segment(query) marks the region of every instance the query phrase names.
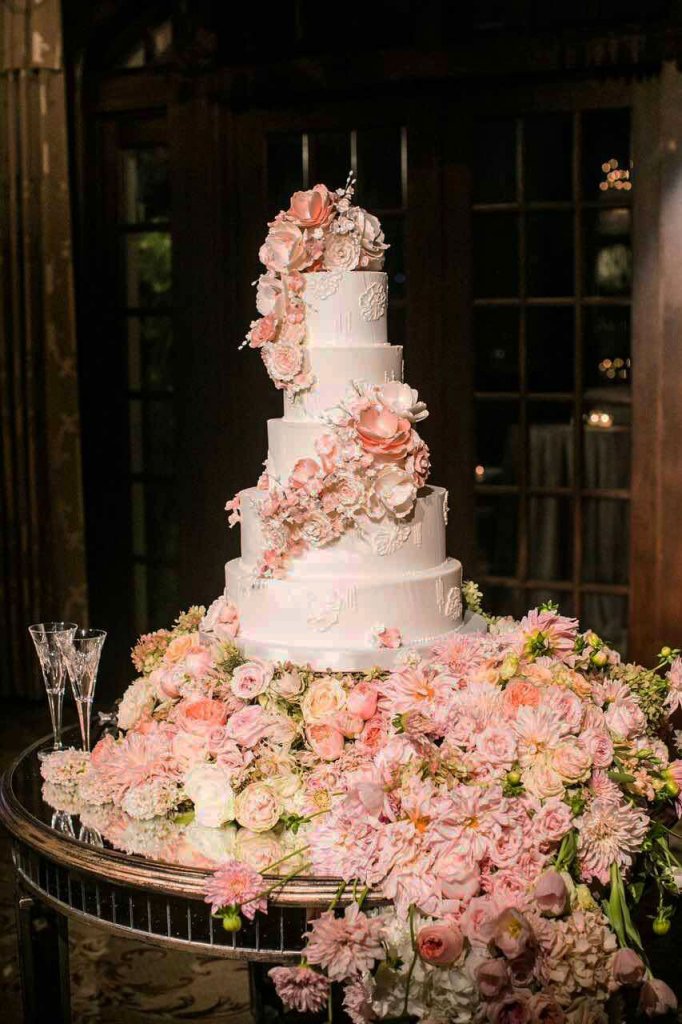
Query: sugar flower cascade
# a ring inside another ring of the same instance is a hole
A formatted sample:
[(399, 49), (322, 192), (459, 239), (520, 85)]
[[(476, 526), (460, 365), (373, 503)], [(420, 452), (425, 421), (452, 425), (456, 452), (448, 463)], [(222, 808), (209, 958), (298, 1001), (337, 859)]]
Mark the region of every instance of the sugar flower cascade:
[(594, 634), (547, 607), (532, 611), (520, 622), (492, 619), (490, 635), (456, 637), (422, 657), (408, 655), (393, 672), (315, 673), (304, 667), (243, 658), (234, 644), (240, 629), (237, 609), (221, 599), (208, 610), (190, 609), (172, 628), (141, 638), (133, 654), (139, 675), (119, 704), (119, 736), (102, 738), (91, 755), (61, 751), (44, 761), (45, 798), (69, 807), (125, 848), (210, 869), (205, 897), (228, 930), (267, 910), (268, 896), (298, 872), (341, 878), (333, 906), (310, 924), (301, 964), (274, 968), (272, 978), (286, 1006), (309, 1013), (326, 1005), (331, 983), (343, 984), (345, 1010), (356, 1024), (383, 1018), (494, 1022), (607, 1022), (607, 1002), (627, 997), (649, 1016), (666, 1013), (676, 1001), (666, 983), (652, 976), (633, 916), (637, 901), (654, 906), (656, 931), (666, 930), (678, 891), (679, 867), (668, 838), (680, 812), (682, 773), (671, 715), (680, 705), (682, 662), (677, 651), (664, 651), (656, 671), (626, 664)]

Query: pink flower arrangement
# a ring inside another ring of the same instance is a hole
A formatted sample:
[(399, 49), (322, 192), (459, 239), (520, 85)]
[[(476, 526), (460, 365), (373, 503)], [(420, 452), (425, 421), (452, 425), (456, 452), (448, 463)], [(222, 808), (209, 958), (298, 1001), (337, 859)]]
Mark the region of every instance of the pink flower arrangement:
[(322, 974), (302, 964), (294, 967), (274, 967), (268, 972), (273, 981), (278, 995), (286, 1008), (302, 1013), (315, 1013), (321, 1010), (326, 1006), (330, 988), (329, 980)]
[(237, 907), (251, 921), (257, 911), (267, 912), (267, 901), (263, 894), (266, 887), (262, 876), (240, 861), (232, 860), (223, 864), (211, 875), (206, 888), (206, 902), (211, 904), (212, 913), (216, 914), (223, 907)]

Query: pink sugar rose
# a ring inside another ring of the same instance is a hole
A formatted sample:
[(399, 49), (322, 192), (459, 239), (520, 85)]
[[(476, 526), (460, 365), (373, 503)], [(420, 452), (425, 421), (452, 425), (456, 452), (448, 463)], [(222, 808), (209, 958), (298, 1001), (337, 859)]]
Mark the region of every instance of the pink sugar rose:
[(296, 462), (289, 477), (289, 486), (314, 493), (319, 489), (319, 480), (321, 476), (321, 467), (313, 458), (302, 458)]
[(342, 732), (330, 724), (324, 723), (310, 723), (306, 729), (306, 737), (311, 748), (322, 760), (331, 761), (338, 759), (343, 752), (345, 743)]
[(239, 616), (237, 607), (233, 602), (221, 596), (212, 603), (202, 621), (201, 626), (202, 630), (214, 636), (221, 641), (232, 641), (239, 633)]
[(270, 723), (268, 715), (260, 705), (254, 704), (245, 707), (231, 715), (226, 726), (226, 737), (233, 739), (241, 746), (251, 748), (267, 735)]
[(509, 967), (504, 959), (487, 959), (480, 962), (476, 967), (474, 973), (475, 979), (481, 994), (484, 998), (493, 1000), (497, 999), (508, 986), (509, 982)]
[(267, 237), (259, 252), (259, 259), (270, 271), (281, 274), (305, 268), (309, 263), (309, 256), (306, 250), (302, 231), (294, 224), (282, 221), (272, 223)]
[(667, 984), (659, 979), (652, 978), (643, 982), (639, 1002), (639, 1009), (649, 1017), (666, 1014), (676, 1010), (678, 1004), (676, 995)]
[(303, 354), (301, 346), (295, 342), (288, 340), (283, 340), (278, 342), (274, 342), (261, 350), (266, 367), (274, 380), (281, 382), (291, 382), (302, 368)]
[(504, 997), (500, 1000), (490, 1004), (488, 1011), (488, 1019), (491, 1024), (527, 1024), (531, 1019), (530, 1006), (525, 994), (517, 991)]
[(565, 912), (568, 900), (568, 892), (565, 881), (558, 871), (550, 869), (540, 876), (534, 888), (533, 895), (535, 901), (541, 914), (553, 917), (561, 916)]
[(268, 687), (273, 677), (274, 667), (272, 663), (254, 657), (247, 662), (235, 668), (230, 685), (233, 694), (241, 700), (251, 700), (263, 693)]
[(253, 322), (249, 334), (249, 345), (253, 348), (260, 348), (265, 344), (274, 341), (277, 333), (277, 321), (272, 315), (268, 315)]
[(333, 216), (335, 211), (331, 195), (326, 186), (322, 184), (317, 184), (310, 190), (295, 192), (291, 198), (287, 218), (303, 228), (316, 228), (325, 226)]
[(353, 715), (357, 715), (361, 718), (366, 721), (372, 718), (376, 711), (378, 696), (376, 686), (370, 682), (364, 681), (359, 681), (349, 693), (347, 699), (347, 710)]
[(333, 434), (325, 434), (315, 440), (315, 449), (321, 460), (323, 468), (328, 473), (333, 469), (339, 453), (339, 447), (336, 438)]
[(377, 644), (380, 648), (391, 649), (399, 649), (402, 645), (402, 638), (401, 631), (395, 627), (382, 627), (375, 633)]
[(550, 995), (539, 991), (531, 996), (529, 1002), (533, 1024), (563, 1024), (567, 1020), (565, 1012), (556, 1000)]
[(456, 925), (443, 922), (435, 922), (429, 925), (424, 926), (418, 931), (416, 939), (416, 947), (421, 959), (430, 964), (441, 966), (452, 964), (461, 954), (463, 947), (464, 939), (461, 931)]
[(614, 981), (619, 985), (634, 986), (640, 985), (646, 975), (646, 967), (640, 956), (633, 949), (623, 948), (616, 951), (611, 962), (611, 970)]
[(257, 285), (256, 307), (261, 316), (266, 318), (270, 317), (275, 320), (281, 318), (285, 312), (284, 290), (281, 280), (272, 273), (260, 275)]
[(515, 959), (523, 954), (532, 941), (532, 930), (526, 918), (518, 911), (511, 907), (502, 911), (493, 923), (492, 940), (496, 948), (508, 959)]
[(374, 480), (373, 490), (375, 495), (386, 509), (398, 518), (404, 518), (410, 514), (414, 506), (417, 494), (417, 486), (412, 476), (404, 469), (397, 465), (384, 465), (379, 470)]
[(173, 720), (180, 730), (203, 736), (212, 731), (215, 727), (224, 725), (227, 719), (227, 708), (221, 701), (208, 698), (193, 698), (181, 700), (174, 709)]
[(413, 475), (416, 485), (420, 488), (424, 486), (429, 476), (431, 465), (429, 448), (424, 442), (420, 442), (413, 452), (408, 461), (407, 469)]
[(380, 462), (398, 461), (406, 457), (411, 437), (411, 425), (408, 420), (398, 416), (384, 407), (371, 406), (359, 413), (355, 423), (356, 431), (362, 448)]

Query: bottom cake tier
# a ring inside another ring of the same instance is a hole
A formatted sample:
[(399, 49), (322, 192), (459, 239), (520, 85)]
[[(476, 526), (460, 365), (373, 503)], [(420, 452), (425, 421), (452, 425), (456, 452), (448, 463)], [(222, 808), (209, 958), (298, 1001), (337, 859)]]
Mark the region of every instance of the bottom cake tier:
[[(239, 644), (247, 655), (312, 664), (315, 669), (360, 670), (374, 666), (389, 667), (401, 659), (406, 648), (427, 648), (453, 632), (485, 629), (485, 623), (477, 617), (463, 617), (461, 592), (462, 568), (458, 560), (449, 558), (438, 567), (389, 578), (348, 580), (313, 576), (304, 579), (259, 579), (237, 558), (226, 565), (226, 596), (239, 607), (240, 623)], [(400, 630), (403, 648), (389, 650), (379, 647), (377, 634), (381, 627)]]

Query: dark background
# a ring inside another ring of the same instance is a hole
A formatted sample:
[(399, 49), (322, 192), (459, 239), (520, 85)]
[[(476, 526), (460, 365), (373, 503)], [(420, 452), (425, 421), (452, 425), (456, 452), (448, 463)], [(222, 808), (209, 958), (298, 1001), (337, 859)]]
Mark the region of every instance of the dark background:
[[(433, 479), (450, 489), (449, 550), (481, 584), (489, 610), (516, 614), (550, 597), (630, 655), (651, 664), (662, 643), (680, 643), (682, 468), (682, 312), (678, 298), (682, 247), (682, 97), (680, 4), (667, 2), (497, 3), (396, 2), (328, 7), (302, 0), (274, 4), (63, 2), (60, 18), (39, 26), (47, 57), (7, 44), (21, 17), (2, 0), (5, 31), (2, 184), (4, 288), (0, 334), (5, 378), (22, 386), (3, 393), (1, 692), (39, 695), (24, 631), (29, 620), (66, 615), (109, 629), (102, 670), (101, 696), (119, 694), (131, 673), (126, 653), (138, 633), (169, 624), (181, 606), (212, 600), (223, 588), (223, 563), (238, 552), (238, 531), (227, 531), (224, 500), (255, 481), (266, 453), (266, 418), (281, 415), (281, 402), (255, 353), (237, 350), (253, 314), (257, 253), (267, 223), (296, 187), (342, 184), (350, 167), (358, 171), (358, 201), (380, 215), (389, 241), (390, 341), (405, 346), (406, 377), (428, 402), (432, 414), (423, 432), (433, 451)], [(70, 212), (70, 244), (56, 247), (73, 271), (73, 290), (50, 287), (50, 233), (40, 229), (59, 199)], [(21, 92), (44, 79), (65, 96), (62, 132), (49, 138), (50, 169), (40, 149), (41, 96)], [(52, 367), (50, 333), (37, 314), (48, 301), (76, 346), (71, 362)], [(21, 224), (11, 213), (18, 183), (26, 186)], [(65, 174), (55, 183), (48, 178), (61, 154)], [(69, 462), (55, 442), (71, 443)]]

